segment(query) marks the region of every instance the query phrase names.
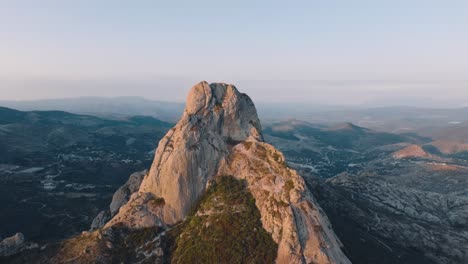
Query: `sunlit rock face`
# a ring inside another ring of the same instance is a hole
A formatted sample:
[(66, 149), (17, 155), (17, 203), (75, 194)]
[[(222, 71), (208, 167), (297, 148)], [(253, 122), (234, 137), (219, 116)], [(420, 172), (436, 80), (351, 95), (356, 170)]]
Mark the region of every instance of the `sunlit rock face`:
[[(164, 224), (173, 224), (182, 220), (206, 188), (208, 180), (215, 175), (220, 163), (227, 155), (229, 146), (243, 141), (254, 140), (262, 141), (261, 127), (254, 104), (248, 96), (239, 92), (233, 85), (219, 83), (211, 84), (200, 82), (190, 90), (183, 115), (180, 120), (166, 135), (159, 143), (152, 166), (140, 186), (139, 193), (150, 193), (154, 199), (163, 198), (165, 203), (156, 218), (160, 218)], [(148, 210), (140, 214), (146, 216), (140, 221), (132, 217), (135, 227), (141, 224), (145, 226), (154, 218)], [(110, 223), (125, 222), (130, 217), (124, 206)], [(141, 198), (141, 194), (133, 194), (133, 199)], [(141, 210), (147, 207), (139, 206)], [(152, 199), (138, 199), (143, 201)]]
[(234, 142), (249, 140), (262, 140), (260, 123), (254, 105), (248, 96), (238, 92), (234, 86), (225, 84), (209, 84), (203, 81), (193, 87), (188, 95), (186, 108), (181, 119), (177, 124), (160, 142), (151, 168), (147, 177), (143, 180), (140, 191), (153, 193), (155, 196), (164, 198), (165, 202), (163, 213), (164, 222), (171, 224), (182, 220), (204, 190), (209, 179), (215, 175), (220, 162), (225, 158), (228, 152), (228, 145)]
[(293, 170), (287, 167), (282, 154), (272, 146), (263, 142), (262, 130), (254, 104), (248, 96), (239, 92), (234, 86), (229, 84), (200, 82), (190, 90), (184, 113), (180, 120), (159, 143), (152, 166), (144, 178), (138, 191), (132, 194), (128, 202), (119, 208), (112, 208), (118, 212), (106, 226), (121, 225), (131, 228), (158, 226), (168, 227), (183, 220), (198, 201), (214, 177), (228, 175), (245, 181), (261, 214), (262, 225), (278, 245), (277, 263), (350, 263), (342, 251), (340, 242), (334, 233), (328, 220), (305, 185), (303, 179)]

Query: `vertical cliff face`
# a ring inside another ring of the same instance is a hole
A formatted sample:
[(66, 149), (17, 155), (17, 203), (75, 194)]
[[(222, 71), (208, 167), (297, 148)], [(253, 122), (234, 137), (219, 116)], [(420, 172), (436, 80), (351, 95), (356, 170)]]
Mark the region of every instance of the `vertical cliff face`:
[(140, 191), (152, 193), (157, 196), (164, 198), (165, 202), (163, 219), (167, 223), (174, 223), (183, 219), (205, 189), (208, 180), (216, 174), (220, 161), (224, 159), (228, 153), (228, 145), (234, 142), (249, 140), (261, 140), (261, 129), (254, 105), (248, 96), (239, 93), (234, 86), (223, 84), (210, 84), (202, 82), (192, 88), (187, 99), (187, 104), (183, 116), (176, 126), (161, 140), (156, 153), (154, 161), (147, 177), (143, 180)]
[(315, 201), (299, 175), (285, 164), (283, 155), (271, 145), (264, 143), (260, 124), (254, 104), (248, 96), (239, 92), (234, 86), (226, 84), (210, 84), (203, 81), (192, 88), (187, 99), (187, 104), (182, 118), (167, 134), (160, 142), (151, 168), (143, 180), (138, 191), (132, 194), (128, 201), (105, 227), (120, 225), (135, 229), (156, 226), (169, 226), (183, 220), (204, 193), (211, 180), (217, 177), (229, 175), (246, 182), (248, 190), (255, 199), (255, 204), (260, 213), (263, 227), (278, 245), (277, 263), (350, 263), (341, 250), (341, 243), (335, 235), (327, 218)]

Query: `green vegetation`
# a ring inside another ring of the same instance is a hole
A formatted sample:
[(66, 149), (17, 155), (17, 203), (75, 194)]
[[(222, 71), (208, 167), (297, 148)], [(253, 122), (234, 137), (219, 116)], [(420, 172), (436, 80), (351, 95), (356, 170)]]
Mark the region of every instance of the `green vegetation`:
[(99, 241), (97, 234), (97, 232), (92, 232), (94, 233), (89, 233), (81, 234), (69, 239), (64, 241), (62, 244), (62, 253), (64, 253), (70, 255), (78, 255), (85, 250), (85, 249), (96, 245)]
[[(104, 236), (103, 250), (96, 256), (101, 257), (108, 254), (109, 258), (105, 262), (100, 263), (137, 263), (143, 257), (136, 252), (141, 251), (150, 252), (154, 250), (157, 245), (152, 240), (161, 233), (164, 229), (156, 226), (138, 229), (133, 229), (123, 226), (117, 226), (113, 228), (111, 236)], [(111, 241), (113, 247), (109, 249), (106, 245), (107, 245), (106, 241)], [(152, 257), (149, 260), (155, 262)], [(85, 262), (88, 263), (96, 263), (94, 262)]]
[(286, 192), (289, 193), (291, 189), (292, 190), (294, 188), (294, 184), (292, 180), (290, 179), (286, 181), (284, 187)]
[(230, 176), (217, 177), (205, 193), (196, 209), (196, 213), (191, 214), (182, 224), (173, 228), (170, 236), (175, 238), (172, 259), (172, 263), (272, 263), (276, 260), (277, 244), (272, 240), (271, 235), (264, 230), (260, 218), (260, 214), (255, 204), (255, 200), (245, 187), (245, 182), (237, 180)]
[(162, 231), (161, 228), (157, 227), (149, 227), (147, 228), (143, 228), (135, 230), (127, 231), (129, 232), (125, 240), (126, 247), (130, 247), (130, 248), (139, 246), (144, 244), (150, 241)]
[(156, 207), (161, 207), (165, 205), (165, 201), (164, 198), (158, 197), (155, 198), (151, 200), (150, 201), (151, 204)]

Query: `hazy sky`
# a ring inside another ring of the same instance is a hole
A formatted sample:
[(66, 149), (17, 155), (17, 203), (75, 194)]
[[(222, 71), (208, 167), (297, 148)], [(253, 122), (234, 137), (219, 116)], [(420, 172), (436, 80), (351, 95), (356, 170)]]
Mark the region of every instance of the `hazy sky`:
[(152, 99), (183, 101), (191, 85), (199, 80), (231, 82), (258, 101), (307, 101), (331, 104), (378, 102), (393, 98), (398, 102), (403, 95), (410, 102), (414, 98), (428, 101), (435, 100), (468, 105), (468, 1), (410, 1), (356, 1), (228, 1), (180, 1), (114, 1), (80, 0), (36, 1), (6, 0), (0, 2), (0, 99), (15, 100), (83, 96), (142, 96)]

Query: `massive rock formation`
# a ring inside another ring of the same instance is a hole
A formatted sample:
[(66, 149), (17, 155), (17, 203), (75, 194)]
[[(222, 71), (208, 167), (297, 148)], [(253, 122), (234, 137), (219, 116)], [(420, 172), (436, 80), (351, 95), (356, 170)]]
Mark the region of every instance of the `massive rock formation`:
[(120, 225), (132, 229), (137, 229), (157, 226), (168, 227), (183, 220), (198, 201), (214, 177), (229, 175), (245, 181), (248, 189), (255, 199), (255, 203), (260, 212), (263, 226), (279, 246), (277, 263), (350, 263), (342, 251), (340, 242), (334, 233), (328, 220), (305, 185), (303, 180), (297, 173), (286, 166), (283, 155), (272, 146), (264, 142), (261, 127), (254, 104), (248, 96), (239, 92), (233, 85), (202, 82), (191, 88), (182, 118), (166, 135), (160, 142), (151, 168), (144, 178), (138, 191), (132, 194), (128, 202), (120, 207), (113, 205), (113, 211), (119, 211), (106, 225), (105, 229)]
[[(258, 119), (254, 105), (247, 95), (239, 93), (234, 86), (223, 84), (210, 84), (202, 82), (193, 87), (188, 95), (186, 108), (180, 121), (166, 135), (160, 142), (151, 168), (141, 185), (139, 192), (132, 195), (129, 203), (122, 207), (117, 215), (109, 222), (107, 227), (117, 223), (123, 223), (133, 227), (144, 227), (151, 226), (155, 223), (173, 224), (181, 221), (203, 192), (209, 179), (215, 175), (220, 163), (228, 154), (228, 146), (246, 140), (262, 140), (260, 123)], [(151, 206), (156, 199), (164, 199), (160, 207)], [(134, 217), (138, 214), (142, 217)]]
[(204, 190), (209, 179), (215, 175), (220, 162), (225, 158), (228, 152), (228, 145), (247, 140), (261, 140), (261, 128), (254, 105), (247, 95), (239, 93), (234, 86), (223, 84), (210, 84), (202, 82), (192, 88), (187, 99), (187, 104), (182, 118), (172, 130), (160, 141), (154, 161), (148, 175), (143, 181), (140, 191), (145, 192), (150, 192), (159, 197), (164, 198), (165, 202), (163, 213), (164, 222), (171, 224), (182, 220)]

